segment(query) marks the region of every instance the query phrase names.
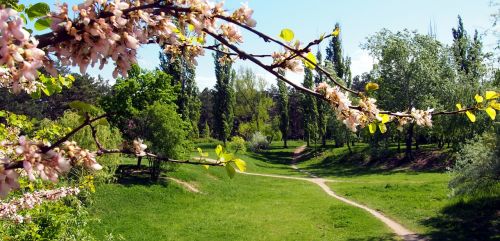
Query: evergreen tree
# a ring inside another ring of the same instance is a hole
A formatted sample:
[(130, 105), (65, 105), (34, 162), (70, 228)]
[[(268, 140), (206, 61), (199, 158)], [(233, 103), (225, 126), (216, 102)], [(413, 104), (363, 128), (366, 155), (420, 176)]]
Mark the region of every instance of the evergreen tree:
[[(326, 60), (330, 61), (334, 66), (335, 71), (338, 77), (342, 79), (344, 77), (345, 67), (343, 61), (342, 50), (342, 46), (340, 34), (336, 36), (332, 37), (328, 47), (326, 49)], [(340, 28), (339, 23), (336, 23), (335, 28)]]
[(232, 63), (223, 61), (221, 61), (224, 56), (224, 54), (220, 52), (213, 53), (215, 68), (215, 73), (217, 81), (215, 86), (214, 103), (214, 130), (218, 138), (224, 142), (225, 144), (231, 133), (233, 128), (234, 114), (233, 107), (234, 99), (232, 86), (236, 75), (235, 71), (232, 68)]
[[(305, 94), (303, 97), (304, 119), (304, 133), (307, 144), (307, 146), (311, 146), (310, 145), (311, 140), (317, 140), (318, 128), (318, 115), (317, 100), (315, 96)], [(303, 86), (310, 89), (314, 89), (313, 75), (312, 71), (305, 67), (304, 75), (304, 79)]]
[[(279, 91), (278, 102), (278, 110), (280, 114), (280, 121), (279, 128), (282, 134), (282, 138), (284, 143), (284, 147), (287, 148), (288, 131), (289, 127), (289, 119), (288, 106), (289, 108), (288, 100), (289, 96), (288, 95), (288, 89), (285, 82), (283, 81), (278, 80), (277, 83)], [(281, 75), (285, 75), (285, 71), (283, 69), (279, 69), (278, 73)]]

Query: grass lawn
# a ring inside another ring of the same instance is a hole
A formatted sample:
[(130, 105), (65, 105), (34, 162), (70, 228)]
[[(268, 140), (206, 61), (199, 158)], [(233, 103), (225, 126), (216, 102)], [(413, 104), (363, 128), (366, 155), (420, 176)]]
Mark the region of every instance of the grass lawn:
[(115, 237), (120, 236), (127, 240), (391, 240), (392, 236), (387, 228), (380, 222), (363, 211), (344, 204), (328, 196), (313, 184), (301, 181), (239, 175), (230, 181), (222, 168), (211, 168), (207, 171), (201, 167), (182, 165), (169, 176), (188, 181), (199, 188), (203, 194), (190, 193), (177, 184), (168, 181), (153, 185), (138, 177), (124, 180), (120, 183), (98, 186), (92, 211), (101, 221), (92, 224), (92, 229), (100, 241), (110, 233)]
[(303, 160), (298, 167), (323, 177), (342, 181), (328, 183), (331, 189), (340, 195), (378, 210), (412, 230), (436, 240), (500, 240), (499, 232), (500, 220), (497, 214), (500, 203), (500, 199), (488, 197), (471, 200), (451, 199), (447, 196), (450, 192), (447, 186), (451, 177), (444, 171), (413, 171), (406, 168), (382, 168), (377, 165), (364, 165), (354, 159), (362, 159), (363, 155), (370, 155), (367, 145), (359, 144), (353, 148), (356, 157), (349, 153), (346, 147), (342, 148), (329, 149), (323, 152), (319, 156)]

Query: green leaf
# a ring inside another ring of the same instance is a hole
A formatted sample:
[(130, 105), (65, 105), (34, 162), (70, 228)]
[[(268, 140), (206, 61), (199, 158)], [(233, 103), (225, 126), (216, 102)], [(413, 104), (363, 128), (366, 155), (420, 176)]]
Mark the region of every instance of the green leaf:
[(387, 128), (385, 124), (383, 123), (379, 123), (378, 125), (379, 129), (382, 134), (386, 132), (387, 130)]
[(74, 109), (81, 113), (93, 113), (97, 111), (96, 107), (93, 106), (87, 103), (80, 101), (74, 101), (69, 104), (70, 108)]
[(27, 22), (26, 15), (24, 14), (20, 14), (20, 16), (26, 26)]
[(235, 159), (234, 162), (237, 167), (241, 172), (245, 172), (246, 170), (246, 162), (240, 159)]
[(489, 106), (493, 108), (493, 109), (500, 110), (500, 102), (499, 104), (496, 100), (492, 100), (489, 105)]
[(476, 117), (475, 116), (472, 112), (468, 111), (466, 111), (466, 114), (470, 121), (474, 123), (476, 121)]
[(462, 105), (459, 103), (457, 103), (456, 106), (459, 111), (462, 110)]
[(485, 109), (485, 110), (489, 117), (493, 120), (495, 120), (496, 116), (496, 112), (495, 109), (491, 108), (493, 107), (489, 107)]
[(109, 123), (106, 118), (103, 118), (99, 119), (97, 122), (96, 120), (96, 125), (110, 126), (109, 125)]
[(30, 7), (31, 8), (26, 9), (26, 12), (30, 20), (34, 20), (33, 19), (45, 16), (50, 12), (50, 8), (48, 4), (43, 2), (39, 2)]
[(233, 166), (229, 163), (228, 162), (225, 166), (225, 168), (229, 177), (232, 178), (234, 177), (236, 172)]
[[(310, 52), (304, 57), (307, 59), (303, 60), (305, 66), (310, 69), (315, 69), (315, 65), (317, 65), (317, 60), (315, 56), (312, 52)], [(307, 61), (308, 60), (310, 61)]]
[(365, 85), (365, 90), (368, 91), (373, 91), (379, 89), (379, 85), (377, 83), (369, 82)]
[(202, 149), (198, 147), (197, 150), (200, 155), (202, 154)]
[(373, 123), (371, 123), (367, 126), (369, 127), (369, 131), (372, 135), (373, 134), (376, 132), (377, 126), (376, 124), (372, 122)]
[(378, 115), (382, 120), (380, 121), (384, 124), (390, 121), (390, 116), (387, 114), (380, 114)]
[(215, 147), (215, 152), (218, 157), (220, 157), (222, 153), (223, 149), (221, 145), (217, 145), (216, 149)]
[(41, 18), (36, 21), (34, 25), (34, 26), (36, 30), (41, 31), (46, 29), (50, 27), (52, 20), (51, 18), (45, 17), (46, 18)]
[(281, 32), (279, 36), (281, 38), (287, 42), (289, 42), (293, 40), (294, 36), (294, 32), (291, 30), (286, 28), (282, 30), (281, 31)]

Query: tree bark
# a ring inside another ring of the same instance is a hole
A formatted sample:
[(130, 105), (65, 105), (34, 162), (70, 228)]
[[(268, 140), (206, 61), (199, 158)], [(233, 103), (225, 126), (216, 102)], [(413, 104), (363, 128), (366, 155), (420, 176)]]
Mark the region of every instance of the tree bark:
[(408, 128), (406, 142), (406, 147), (405, 158), (409, 161), (413, 160), (412, 151), (412, 142), (414, 134), (414, 123), (411, 123)]
[(142, 157), (143, 156), (139, 156), (137, 159), (137, 167), (140, 168), (141, 167)]

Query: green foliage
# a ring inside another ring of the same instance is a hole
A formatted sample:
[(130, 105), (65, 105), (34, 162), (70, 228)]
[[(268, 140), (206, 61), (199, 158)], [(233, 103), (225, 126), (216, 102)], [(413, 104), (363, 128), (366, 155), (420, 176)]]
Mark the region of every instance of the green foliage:
[(268, 148), (269, 146), (269, 142), (266, 137), (262, 133), (258, 132), (255, 132), (252, 136), (249, 142), (249, 148), (253, 151), (260, 151)]
[(452, 190), (452, 195), (478, 194), (493, 195), (500, 195), (500, 186), (498, 182), (498, 179), (500, 175), (500, 136), (499, 132), (500, 128), (497, 127), (497, 132), (485, 132), (484, 134), (476, 136), (474, 139), (468, 141), (457, 154), (457, 159), (451, 170), (453, 178), (450, 182), (449, 185)]
[[(318, 116), (317, 101), (316, 97), (306, 94), (303, 97), (304, 119), (304, 133), (307, 144), (309, 146), (311, 141), (316, 141), (318, 137)], [(314, 89), (313, 75), (310, 69), (305, 69), (305, 73), (303, 86), (307, 88)]]
[(228, 149), (235, 153), (235, 154), (239, 152), (240, 153), (245, 153), (246, 151), (246, 144), (245, 140), (241, 137), (237, 136), (233, 136), (228, 144)]
[(198, 123), (200, 119), (200, 112), (201, 102), (199, 96), (199, 92), (195, 78), (195, 65), (184, 57), (174, 57), (168, 54), (160, 53), (160, 69), (166, 73), (172, 76), (171, 80), (171, 84), (175, 91), (177, 97), (176, 99), (176, 103), (178, 107), (177, 111), (185, 121), (187, 121), (191, 124), (190, 137), (197, 138), (199, 134)]
[[(277, 105), (279, 113), (279, 130), (280, 128), (282, 138), (284, 142), (284, 147), (288, 146), (287, 145), (288, 134), (289, 126), (289, 110), (288, 112), (289, 104), (289, 98), (288, 89), (285, 82), (283, 81), (277, 80), (278, 89), (279, 93), (278, 98)], [(281, 75), (285, 74), (284, 70), (280, 69), (278, 73)]]
[[(97, 157), (97, 160), (104, 168), (98, 172), (92, 173), (95, 177), (96, 182), (106, 182), (113, 181), (116, 168), (117, 168), (120, 163), (121, 156), (117, 154), (105, 155)], [(97, 137), (100, 143), (106, 148), (112, 149), (120, 147), (123, 141), (120, 131), (115, 126), (114, 128), (104, 123), (100, 125), (94, 125), (97, 132)], [(72, 129), (78, 126), (82, 123), (82, 119), (80, 115), (71, 111), (67, 111), (61, 118), (53, 122), (45, 120), (47, 122), (43, 125), (49, 127), (54, 123), (59, 126)], [(97, 147), (91, 133), (90, 127), (87, 126), (72, 136), (70, 140), (76, 141), (81, 147), (91, 150), (97, 150)], [(84, 170), (77, 170), (82, 172), (81, 173), (77, 173), (80, 178), (88, 174)]]
[(292, 41), (294, 38), (294, 32), (290, 29), (284, 28), (286, 29), (282, 29), (279, 36), (281, 38), (285, 41), (288, 42)]
[(233, 83), (236, 76), (231, 63), (221, 61), (221, 58), (226, 57), (221, 53), (217, 51), (214, 55), (215, 73), (217, 81), (215, 86), (214, 103), (214, 125), (213, 129), (217, 137), (225, 143), (229, 137), (233, 129), (234, 113), (233, 108), (234, 98)]
[(178, 159), (186, 158), (191, 149), (191, 144), (188, 139), (189, 123), (185, 122), (176, 111), (175, 105), (156, 102), (140, 113), (141, 126), (144, 131), (142, 134), (145, 140), (152, 144), (148, 146), (154, 153), (171, 158)]
[(31, 216), (31, 221), (19, 224), (6, 220), (0, 220), (0, 237), (4, 240), (53, 240), (72, 241), (81, 240), (86, 241), (95, 240), (88, 229), (88, 225), (91, 218), (88, 212), (79, 199), (71, 196), (55, 202), (46, 202), (30, 210), (22, 211), (22, 215)]
[(155, 102), (174, 105), (176, 99), (176, 95), (172, 86), (170, 85), (171, 77), (163, 72), (158, 70), (154, 71), (149, 71), (141, 70), (136, 64), (129, 71), (129, 77), (125, 79), (118, 79), (116, 84), (112, 87), (112, 93), (104, 97), (101, 102), (103, 109), (108, 113), (113, 113), (109, 118), (112, 125), (118, 127), (126, 138), (131, 140), (141, 136), (144, 131), (138, 125), (141, 121), (139, 116), (140, 112), (146, 109)]

